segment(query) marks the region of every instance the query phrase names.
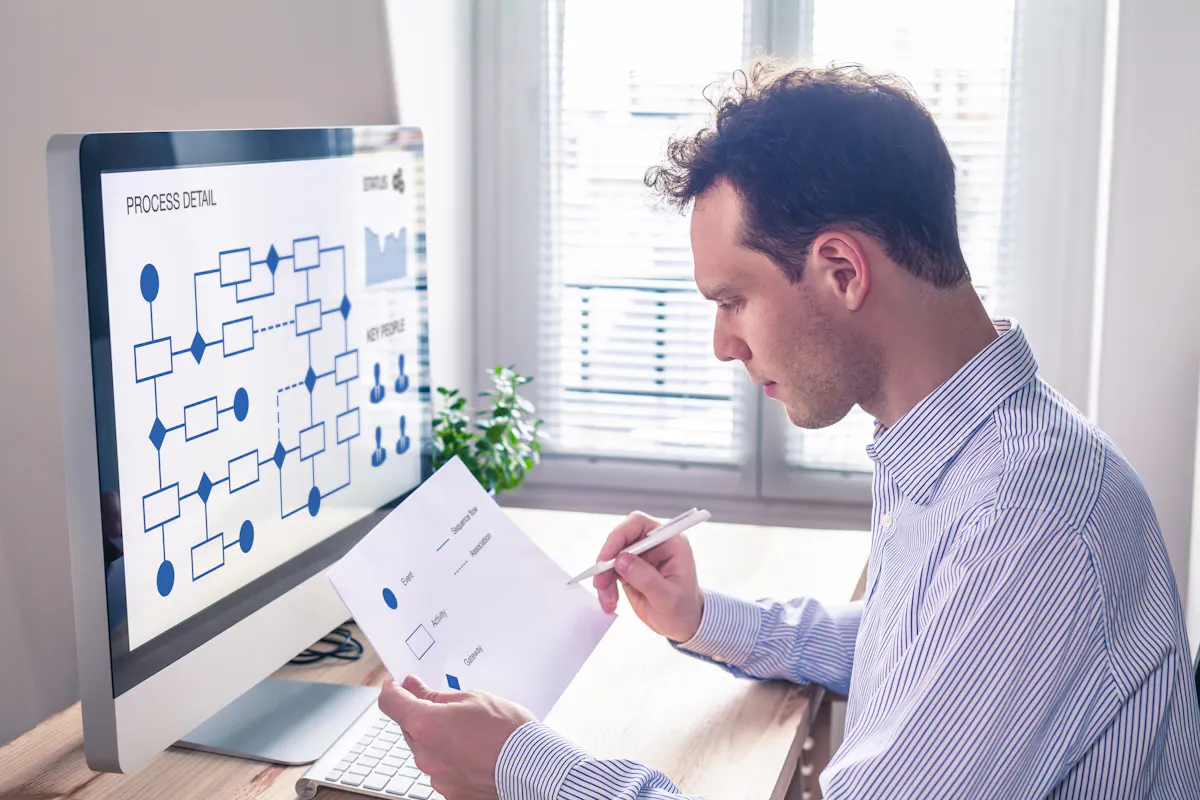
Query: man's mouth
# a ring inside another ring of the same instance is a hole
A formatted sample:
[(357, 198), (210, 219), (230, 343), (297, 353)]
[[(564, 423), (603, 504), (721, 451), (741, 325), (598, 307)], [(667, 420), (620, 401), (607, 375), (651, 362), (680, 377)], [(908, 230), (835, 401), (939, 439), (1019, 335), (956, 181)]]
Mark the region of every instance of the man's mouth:
[(751, 378), (755, 383), (763, 387), (763, 390), (766, 395), (773, 398), (776, 396), (778, 390), (777, 385), (774, 381), (760, 380), (756, 378)]

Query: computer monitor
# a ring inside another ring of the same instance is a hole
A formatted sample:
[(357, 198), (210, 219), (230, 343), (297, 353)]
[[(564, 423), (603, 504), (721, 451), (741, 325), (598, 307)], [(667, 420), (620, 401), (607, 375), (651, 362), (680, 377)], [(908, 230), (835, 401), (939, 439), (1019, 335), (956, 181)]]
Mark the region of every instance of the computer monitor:
[[(47, 151), (70, 547), (87, 764), (97, 770), (129, 772), (203, 723), (236, 741), (237, 707), (252, 709), (259, 731), (274, 704), (301, 728), (304, 704), (328, 718), (337, 700), (264, 693), (262, 679), (349, 616), (323, 572), (431, 472), (422, 138), (419, 130), (395, 127), (62, 135), (51, 139)], [(332, 715), (352, 721), (373, 698), (369, 690)]]

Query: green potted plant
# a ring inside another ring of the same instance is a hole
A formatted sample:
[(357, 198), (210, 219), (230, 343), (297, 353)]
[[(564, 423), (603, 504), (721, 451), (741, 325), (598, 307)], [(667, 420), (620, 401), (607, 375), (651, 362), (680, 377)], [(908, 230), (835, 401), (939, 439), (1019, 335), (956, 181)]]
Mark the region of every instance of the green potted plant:
[(518, 389), (533, 379), (520, 374), (512, 367), (497, 366), (490, 372), (494, 388), (479, 395), (488, 399), (487, 407), (474, 412), (467, 407), (467, 401), (457, 389), (437, 388), (440, 408), (435, 411), (433, 421), (434, 467), (438, 468), (455, 456), (459, 457), (481, 485), (493, 495), (517, 488), (540, 459), (539, 429), (543, 421), (534, 417), (534, 406), (518, 394)]

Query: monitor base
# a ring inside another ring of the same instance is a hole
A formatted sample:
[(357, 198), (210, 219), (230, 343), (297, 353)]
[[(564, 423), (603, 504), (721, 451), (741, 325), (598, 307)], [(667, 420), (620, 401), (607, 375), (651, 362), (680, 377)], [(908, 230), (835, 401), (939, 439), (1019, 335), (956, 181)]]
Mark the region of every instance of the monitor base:
[(266, 678), (175, 744), (179, 747), (292, 766), (309, 764), (317, 760), (378, 697), (380, 690), (371, 687)]

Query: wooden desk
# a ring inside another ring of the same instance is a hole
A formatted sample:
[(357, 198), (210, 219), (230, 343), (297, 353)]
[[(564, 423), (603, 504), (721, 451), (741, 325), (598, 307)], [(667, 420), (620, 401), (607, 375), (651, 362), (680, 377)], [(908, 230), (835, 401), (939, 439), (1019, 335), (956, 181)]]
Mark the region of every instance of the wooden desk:
[[(623, 601), (618, 620), (546, 721), (598, 756), (635, 758), (665, 771), (683, 790), (711, 798), (784, 798), (820, 696), (815, 688), (735, 680), (722, 670), (677, 653), (663, 640), (647, 630)], [(274, 799), (295, 797), (294, 785), (303, 770), (171, 748), (133, 775), (91, 773), (84, 761), (79, 704), (75, 704), (0, 750), (0, 800), (48, 800), (52, 798), (146, 800)], [(862, 572), (869, 544), (863, 532), (819, 531), (710, 523), (690, 533), (702, 582), (708, 587), (748, 597), (810, 595), (832, 603), (848, 599)], [(509, 508), (512, 519), (571, 573), (590, 563), (617, 517)], [(322, 666), (284, 667), (276, 673), (280, 677), (378, 686), (389, 676), (371, 648), (361, 661)], [(317, 797), (363, 797), (324, 789)]]

